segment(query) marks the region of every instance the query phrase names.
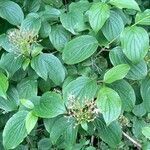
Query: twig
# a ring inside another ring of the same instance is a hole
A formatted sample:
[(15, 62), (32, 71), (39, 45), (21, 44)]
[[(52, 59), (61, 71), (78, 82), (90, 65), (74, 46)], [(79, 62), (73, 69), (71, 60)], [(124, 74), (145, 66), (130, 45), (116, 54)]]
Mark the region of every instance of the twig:
[(98, 149), (100, 149), (100, 139), (98, 137)]
[(94, 142), (94, 136), (91, 136), (91, 146), (93, 146)]
[(97, 83), (103, 83), (105, 81), (101, 80), (98, 80)]
[(34, 146), (32, 142), (29, 137), (29, 136), (26, 137), (27, 139), (28, 144), (32, 145), (31, 146), (31, 147), (35, 147)]
[(129, 140), (137, 147), (140, 149), (142, 148), (141, 144), (136, 141), (127, 134), (124, 132), (122, 132), (125, 137)]
[(105, 48), (103, 48), (96, 54), (95, 58), (96, 57), (102, 53), (104, 50), (105, 52)]
[(68, 1), (66, 0), (64, 0), (64, 4), (67, 11), (68, 13), (69, 10), (68, 5)]

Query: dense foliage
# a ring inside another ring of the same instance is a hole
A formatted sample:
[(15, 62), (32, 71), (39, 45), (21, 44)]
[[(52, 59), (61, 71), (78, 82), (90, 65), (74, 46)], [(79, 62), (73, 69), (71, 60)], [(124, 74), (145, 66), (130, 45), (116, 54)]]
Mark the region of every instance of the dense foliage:
[(110, 150), (114, 149), (127, 150), (137, 149), (150, 150), (150, 49), (149, 45), (150, 25), (150, 0), (38, 0), (0, 0), (0, 150), (6, 150), (10, 149), (21, 150), (89, 150)]

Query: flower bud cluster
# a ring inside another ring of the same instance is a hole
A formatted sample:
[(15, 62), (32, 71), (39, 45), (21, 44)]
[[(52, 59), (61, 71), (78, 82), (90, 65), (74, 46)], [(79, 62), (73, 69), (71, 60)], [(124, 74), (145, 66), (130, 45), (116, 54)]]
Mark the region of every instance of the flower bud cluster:
[(68, 100), (68, 106), (67, 104), (68, 111), (68, 115), (75, 118), (77, 122), (77, 124), (81, 124), (85, 122), (89, 122), (94, 121), (94, 120), (97, 116), (99, 112), (99, 110), (97, 108), (96, 104), (94, 100), (89, 100), (86, 98), (82, 101), (84, 101), (82, 105), (80, 101), (80, 100), (75, 98), (75, 96), (73, 95), (69, 95)]
[(120, 121), (121, 126), (129, 126), (129, 120), (123, 115), (122, 114), (119, 118), (119, 123)]
[(30, 56), (31, 46), (31, 44), (37, 41), (37, 36), (34, 36), (34, 32), (30, 31), (22, 31), (19, 29), (15, 29), (8, 31), (7, 35), (8, 37), (8, 39), (12, 47), (12, 51), (13, 50), (15, 54), (19, 55)]

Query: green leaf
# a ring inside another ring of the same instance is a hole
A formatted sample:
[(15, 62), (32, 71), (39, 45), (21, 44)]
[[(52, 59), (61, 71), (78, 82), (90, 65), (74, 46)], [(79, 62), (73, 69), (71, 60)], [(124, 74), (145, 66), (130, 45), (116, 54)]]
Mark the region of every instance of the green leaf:
[(144, 105), (148, 113), (149, 111), (150, 113), (150, 99), (149, 95), (150, 91), (150, 78), (148, 75), (142, 82), (141, 87), (140, 91), (141, 89), (141, 97), (142, 95)]
[(103, 115), (105, 121), (108, 126), (111, 122), (112, 122), (118, 118), (121, 112), (121, 100), (117, 92), (112, 89), (107, 87), (102, 87), (104, 88), (101, 88), (98, 94), (97, 101), (96, 99), (97, 106), (100, 111)]
[(4, 74), (0, 72), (0, 96), (6, 99), (7, 95), (6, 92), (8, 89), (9, 84), (8, 79)]
[[(11, 53), (15, 53), (16, 49), (16, 48), (9, 40), (8, 36), (6, 34), (2, 34), (0, 37), (0, 42), (2, 43), (0, 43), (3, 49), (4, 49), (8, 52)], [(10, 30), (13, 31), (13, 29)]]
[(149, 38), (148, 34), (145, 29), (140, 27), (134, 26), (133, 27), (129, 27), (125, 28), (125, 29), (122, 34), (121, 37), (121, 46), (124, 53), (128, 58), (129, 59), (133, 62), (136, 63), (140, 62), (146, 55), (148, 51), (149, 47)]
[[(40, 44), (36, 43), (33, 43), (31, 46), (31, 56), (34, 57), (40, 54), (42, 51), (44, 47)], [(30, 60), (28, 57), (26, 60), (29, 59)]]
[[(113, 9), (122, 19), (124, 23), (124, 25), (129, 24), (131, 23), (131, 19), (124, 11), (124, 9), (114, 8)], [(134, 11), (133, 9), (132, 11)]]
[(62, 6), (63, 4), (62, 0), (57, 1), (55, 0), (41, 0), (46, 4), (51, 5), (57, 7), (58, 8)]
[(141, 117), (145, 115), (146, 114), (146, 110), (144, 104), (145, 103), (140, 103), (142, 104), (135, 105), (134, 110), (133, 108), (133, 112), (136, 116)]
[(65, 63), (70, 64), (75, 64), (83, 61), (88, 58), (96, 51), (98, 46), (98, 42), (95, 37), (88, 35), (84, 35), (80, 36), (76, 38), (75, 38), (66, 44), (66, 45), (63, 51), (63, 56), (62, 56), (65, 62)]
[(150, 25), (150, 9), (147, 9), (143, 12), (141, 12), (137, 13), (136, 17), (135, 18), (135, 22), (136, 24), (145, 25)]
[[(42, 51), (44, 47), (40, 44), (36, 43), (33, 43), (31, 46), (31, 56), (34, 57), (40, 54)], [(28, 58), (25, 59), (28, 60), (30, 63), (30, 59)]]
[(68, 104), (69, 106), (70, 101), (69, 101), (71, 96), (72, 97), (76, 100), (78, 100), (81, 104), (85, 104), (83, 103), (88, 100), (90, 101), (93, 100), (96, 94), (97, 90), (97, 85), (96, 81), (91, 79), (87, 77), (82, 76), (80, 77), (79, 77), (75, 80), (72, 81), (63, 88), (63, 95), (64, 99)]
[(6, 124), (3, 132), (3, 144), (6, 149), (13, 149), (17, 147), (24, 139), (27, 135), (27, 132), (25, 124), (26, 120), (26, 117), (28, 113), (27, 111), (20, 111), (18, 112), (11, 117)]
[[(12, 80), (18, 82), (20, 82), (24, 77), (25, 79), (25, 77), (27, 74), (27, 72), (22, 69), (20, 69), (13, 75)], [(35, 77), (35, 74), (33, 74), (33, 77)], [(33, 70), (32, 69), (32, 71), (33, 71)]]
[(147, 65), (145, 61), (143, 60), (136, 64), (132, 63), (125, 55), (122, 51), (123, 50), (119, 47), (116, 47), (112, 49), (109, 54), (109, 59), (110, 57), (111, 63), (115, 66), (121, 64), (128, 64), (130, 67), (130, 69), (127, 75), (126, 76), (127, 79), (136, 80), (140, 80), (144, 78), (145, 78), (145, 77), (147, 74)]
[(134, 0), (110, 0), (109, 2), (110, 4), (115, 6), (121, 9), (123, 8), (134, 9), (138, 11), (140, 11), (140, 9), (136, 1)]
[(150, 140), (150, 126), (145, 126), (147, 127), (143, 127), (142, 130), (143, 135)]
[(66, 117), (62, 117), (57, 120), (55, 122), (51, 130), (50, 137), (51, 140), (53, 144), (55, 144), (60, 136), (63, 135), (64, 137), (64, 139), (69, 145), (75, 142), (77, 134), (77, 127), (75, 127), (75, 120), (74, 118)]
[(30, 59), (28, 58), (26, 58), (23, 63), (22, 65), (22, 69), (25, 71), (28, 67), (30, 63)]
[(19, 101), (19, 96), (17, 90), (13, 87), (9, 87), (8, 91), (7, 92), (7, 99), (5, 99), (1, 97), (0, 98), (0, 109), (5, 110), (3, 111), (8, 112), (13, 111), (18, 109)]
[(67, 41), (68, 43), (71, 37), (71, 34), (60, 25), (56, 26), (53, 26), (51, 31), (49, 35), (50, 40), (53, 45), (58, 51), (62, 51), (64, 47), (67, 43)]
[(108, 126), (107, 126), (102, 118), (97, 118), (94, 123), (95, 123), (95, 125), (98, 131), (98, 136), (105, 142), (110, 146), (113, 148), (117, 148), (119, 145), (121, 141), (122, 137), (122, 131), (120, 126), (118, 122), (113, 122)]
[(24, 78), (22, 81), (17, 84), (17, 88), (19, 95), (20, 99), (29, 99), (34, 96), (37, 96), (37, 81), (34, 79), (27, 77), (29, 78)]
[(146, 150), (150, 149), (150, 142), (148, 141), (144, 142), (144, 144), (142, 145), (142, 149), (145, 150)]
[(62, 115), (58, 115), (60, 116), (57, 116), (53, 118), (48, 118), (44, 119), (44, 124), (45, 128), (47, 131), (47, 132), (51, 133), (52, 128), (54, 125), (55, 121), (57, 121), (60, 117), (61, 119)]
[(13, 53), (9, 53), (2, 55), (2, 56), (0, 60), (0, 68), (4, 69), (8, 74), (11, 78), (17, 70), (18, 71), (21, 67), (24, 59), (22, 56), (20, 56), (16, 57)]
[(110, 13), (109, 6), (105, 3), (98, 2), (100, 3), (95, 3), (93, 4), (88, 12), (89, 20), (91, 26), (93, 30), (97, 33), (102, 27), (106, 21), (109, 17)]
[(29, 100), (25, 99), (20, 99), (21, 104), (27, 108), (32, 109), (34, 108), (34, 104)]
[(45, 22), (42, 22), (41, 27), (39, 33), (42, 38), (47, 38), (49, 35), (51, 31), (51, 26), (47, 21), (43, 21)]
[(102, 28), (102, 32), (109, 42), (110, 41), (114, 41), (112, 40), (117, 39), (123, 30), (124, 28), (124, 23), (121, 17), (117, 12), (113, 11), (110, 12), (110, 16), (109, 18), (106, 22)]
[(40, 103), (34, 107), (33, 111), (36, 116), (44, 118), (52, 118), (64, 113), (65, 111), (65, 106), (63, 101), (60, 95), (56, 93), (52, 92), (47, 92), (43, 94), (40, 100)]
[(42, 138), (38, 143), (38, 150), (50, 150), (52, 146), (51, 140), (48, 138)]
[(63, 134), (68, 126), (69, 122), (68, 124), (68, 118), (62, 117), (60, 118), (54, 122), (54, 123), (51, 130), (50, 134), (50, 138), (53, 144), (55, 144), (60, 136)]
[(25, 9), (27, 9), (28, 12), (37, 12), (39, 10), (41, 2), (41, 0), (31, 0), (33, 1), (28, 0), (24, 2), (25, 4), (24, 3), (25, 7), (24, 5)]
[(14, 100), (13, 102), (10, 100), (5, 101), (7, 100), (2, 97), (0, 97), (0, 108), (3, 113), (7, 113), (12, 111), (17, 110), (18, 107), (15, 105)]
[(0, 37), (0, 45), (1, 47), (6, 36), (6, 34), (1, 34)]
[(34, 116), (32, 111), (27, 114), (25, 124), (28, 135), (29, 134), (36, 124), (38, 120), (38, 117)]
[(86, 132), (88, 130), (88, 126), (87, 122), (83, 122), (82, 124), (81, 122), (81, 126)]
[[(75, 144), (77, 139), (78, 127), (77, 125), (76, 127), (76, 120), (74, 118), (70, 118), (70, 117), (66, 119), (69, 119), (69, 121), (66, 129), (64, 135), (64, 139), (65, 143), (64, 141), (66, 149), (68, 149), (73, 148), (73, 147)], [(73, 134), (70, 134), (71, 133)]]
[(145, 123), (144, 119), (140, 119), (136, 117), (134, 117), (133, 120), (133, 124), (132, 131), (135, 137), (142, 140), (143, 136), (142, 132), (142, 128), (146, 126), (146, 121)]
[(45, 80), (47, 80), (47, 78), (49, 78), (57, 85), (58, 85), (64, 81), (65, 77), (65, 72), (64, 67), (61, 63), (59, 59), (53, 55), (51, 54), (43, 53), (39, 55), (38, 56), (33, 58), (31, 61), (31, 66), (39, 76)]
[(116, 91), (119, 95), (121, 99), (122, 103), (123, 110), (130, 112), (134, 108), (136, 99), (135, 93), (133, 88), (132, 87), (127, 81), (123, 80), (118, 80), (120, 81), (117, 81), (111, 84), (110, 87)]
[(107, 83), (111, 83), (117, 80), (123, 79), (127, 74), (130, 69), (130, 66), (126, 64), (122, 64), (118, 65), (112, 68), (105, 73), (104, 78), (104, 82)]
[(49, 22), (58, 21), (58, 19), (60, 16), (61, 15), (61, 11), (60, 10), (48, 5), (47, 6), (46, 4), (45, 9), (44, 11), (40, 11), (39, 14), (42, 21), (42, 22), (46, 22), (44, 21)]
[(79, 11), (70, 11), (72, 12), (64, 13), (60, 16), (60, 20), (62, 24), (63, 27), (70, 32), (75, 35), (79, 33), (78, 32), (82, 31), (86, 29), (87, 29), (86, 24), (85, 26), (83, 14)]
[(88, 146), (85, 150), (96, 150), (96, 148), (92, 146)]
[(16, 25), (20, 25), (24, 18), (24, 15), (22, 10), (18, 4), (12, 1), (8, 1), (2, 0), (0, 2), (0, 17), (2, 17), (2, 18), (7, 20), (10, 24)]
[(89, 2), (85, 0), (85, 1), (72, 2), (69, 6), (69, 11), (80, 11), (82, 13), (86, 12), (90, 7), (91, 6), (91, 2), (90, 4)]
[(47, 80), (46, 81), (41, 78), (40, 78), (38, 82), (38, 84), (40, 91), (44, 92), (43, 93), (47, 91), (50, 91), (51, 88), (54, 87), (55, 84), (49, 79)]
[(34, 35), (38, 35), (39, 29), (40, 31), (41, 24), (41, 20), (38, 14), (36, 13), (31, 13), (29, 14), (28, 14), (26, 18), (22, 21), (21, 26), (21, 32), (26, 32), (26, 31), (30, 32)]

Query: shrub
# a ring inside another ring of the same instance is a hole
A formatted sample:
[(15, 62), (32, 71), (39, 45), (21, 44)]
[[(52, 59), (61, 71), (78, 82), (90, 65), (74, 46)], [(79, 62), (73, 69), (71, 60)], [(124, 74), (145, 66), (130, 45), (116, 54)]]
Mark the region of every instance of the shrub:
[(137, 149), (150, 150), (150, 61), (149, 41), (150, 17), (149, 0), (76, 0), (21, 0), (0, 0), (0, 95), (0, 149), (21, 149), (25, 150), (30, 149), (48, 150), (52, 149), (79, 150), (91, 150), (122, 149), (126, 150), (131, 149)]

